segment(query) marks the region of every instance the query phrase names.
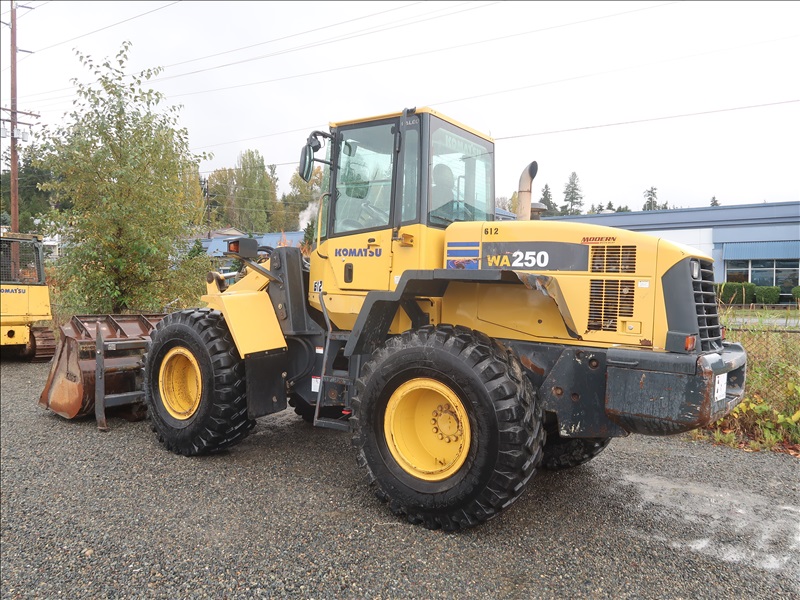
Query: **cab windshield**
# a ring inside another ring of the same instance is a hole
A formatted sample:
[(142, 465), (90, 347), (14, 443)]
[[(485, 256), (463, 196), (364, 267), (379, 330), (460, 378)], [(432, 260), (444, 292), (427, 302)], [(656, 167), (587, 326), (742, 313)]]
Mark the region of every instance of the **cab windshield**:
[(428, 221), (430, 226), (443, 228), (456, 221), (477, 221), (494, 220), (493, 143), (463, 130), (437, 117), (431, 117), (431, 140), (428, 166), (430, 175)]

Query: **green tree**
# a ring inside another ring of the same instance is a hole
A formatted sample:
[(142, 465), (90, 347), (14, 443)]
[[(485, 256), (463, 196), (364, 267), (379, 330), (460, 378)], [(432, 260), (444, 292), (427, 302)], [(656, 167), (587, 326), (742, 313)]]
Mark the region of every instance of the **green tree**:
[(621, 206), (615, 209), (615, 212), (631, 212), (631, 210), (627, 205), (625, 206)]
[[(40, 233), (41, 223), (36, 222), (50, 211), (50, 193), (40, 189), (40, 185), (49, 182), (51, 178), (51, 172), (36, 167), (33, 163), (36, 147), (32, 145), (25, 148), (18, 173), (18, 192), (19, 204), (18, 208), (19, 224), (19, 231), (25, 233)], [(0, 173), (0, 188), (2, 192), (2, 210), (10, 212), (10, 184), (11, 180), (10, 163), (8, 163), (9, 170)], [(10, 156), (5, 157), (10, 160)]]
[(519, 205), (519, 200), (518, 191), (514, 191), (511, 196), (509, 200), (509, 206), (508, 210), (516, 215)]
[(233, 203), (235, 208), (234, 214), (235, 226), (249, 233), (263, 233), (269, 231), (271, 210), (276, 194), (276, 183), (270, 178), (263, 158), (257, 150), (246, 150), (239, 155), (234, 174), (235, 182)]
[(718, 200), (713, 195), (710, 201), (710, 206), (715, 207), (720, 206), (720, 204)]
[(576, 173), (572, 172), (564, 189), (564, 203), (561, 208), (560, 214), (565, 215), (579, 215), (582, 211), (584, 197), (581, 190), (578, 177)]
[(659, 210), (660, 207), (657, 201), (657, 187), (651, 187), (643, 192), (643, 195), (646, 201), (643, 207), (643, 211)]
[(46, 126), (39, 136), (41, 153), (34, 166), (52, 172), (53, 179), (41, 188), (52, 193), (54, 202), (72, 202), (71, 209), (61, 212), (51, 211), (54, 229), (62, 234), (65, 241), (65, 255), (57, 264), (55, 280), (64, 302), (74, 310), (107, 313), (162, 310), (165, 305), (182, 306), (196, 304), (210, 263), (206, 255), (189, 258), (189, 241), (197, 231), (192, 224), (201, 222), (205, 208), (199, 184), (198, 162), (202, 157), (190, 153), (187, 130), (177, 127), (179, 107), (156, 111), (164, 96), (143, 86), (143, 81), (155, 76), (161, 69), (148, 69), (130, 79), (125, 72), (130, 43), (125, 41), (115, 59), (98, 64), (90, 57), (78, 52), (79, 60), (97, 80), (93, 84), (75, 83), (77, 99), (65, 122), (52, 130)]
[(215, 169), (208, 177), (207, 190), (209, 206), (208, 208), (211, 225), (215, 228), (229, 226), (234, 227), (238, 226), (238, 213), (235, 204), (235, 171), (231, 168)]
[(315, 228), (316, 222), (311, 218), (306, 225), (303, 231), (303, 240), (301, 246), (301, 248), (306, 256), (310, 255), (311, 250), (316, 242)]
[(559, 210), (552, 198), (552, 193), (550, 189), (548, 184), (544, 184), (546, 185), (542, 188), (542, 195), (539, 201), (542, 204), (546, 207), (545, 211), (542, 215), (543, 217), (556, 216), (560, 214)]

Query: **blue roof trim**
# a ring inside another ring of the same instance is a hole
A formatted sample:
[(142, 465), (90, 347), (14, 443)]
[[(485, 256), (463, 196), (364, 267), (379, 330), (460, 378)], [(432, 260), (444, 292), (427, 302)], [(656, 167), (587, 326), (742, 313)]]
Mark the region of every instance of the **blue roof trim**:
[(775, 241), (753, 242), (737, 242), (724, 244), (723, 255), (723, 260), (748, 260), (771, 259), (800, 259), (800, 240), (793, 241)]
[(788, 226), (797, 224), (800, 232), (800, 201), (692, 208), (569, 216), (547, 217), (543, 221), (573, 221), (603, 225), (639, 231), (720, 227)]

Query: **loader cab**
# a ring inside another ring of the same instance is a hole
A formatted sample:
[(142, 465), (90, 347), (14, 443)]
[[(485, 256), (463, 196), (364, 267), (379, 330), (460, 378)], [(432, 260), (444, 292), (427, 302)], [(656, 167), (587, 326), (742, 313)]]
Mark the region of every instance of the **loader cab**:
[[(373, 118), (331, 124), (330, 133), (314, 131), (301, 153), (300, 174), (306, 181), (310, 179), (315, 162), (325, 165), (323, 180), (323, 195), (317, 221), (316, 245), (311, 256), (311, 301), (324, 288), (328, 294), (362, 295), (370, 290), (393, 290), (405, 270), (442, 268), (444, 230), (452, 223), (460, 221), (485, 221), (494, 219), (494, 145), (491, 139), (430, 109), (422, 108)], [(314, 156), (324, 146), (326, 150), (325, 158)]]

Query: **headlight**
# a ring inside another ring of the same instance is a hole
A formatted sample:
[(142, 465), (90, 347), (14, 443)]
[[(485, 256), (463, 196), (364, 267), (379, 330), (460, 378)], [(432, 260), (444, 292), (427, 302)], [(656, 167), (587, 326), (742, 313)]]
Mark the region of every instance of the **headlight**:
[(700, 264), (698, 260), (691, 260), (690, 263), (691, 277), (696, 280), (696, 279), (700, 279)]

